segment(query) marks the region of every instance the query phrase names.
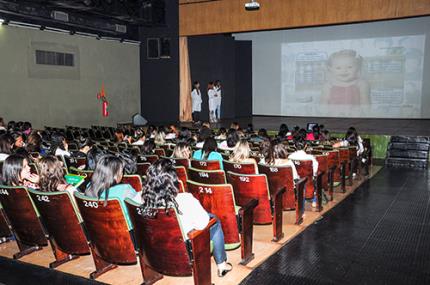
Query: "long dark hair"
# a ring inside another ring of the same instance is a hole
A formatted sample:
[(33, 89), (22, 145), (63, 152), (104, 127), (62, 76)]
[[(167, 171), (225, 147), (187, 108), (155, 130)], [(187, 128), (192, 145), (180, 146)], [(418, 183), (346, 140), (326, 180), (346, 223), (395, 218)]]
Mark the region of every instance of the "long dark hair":
[(65, 184), (66, 182), (64, 178), (64, 170), (60, 161), (55, 156), (49, 155), (44, 157), (39, 161), (40, 175), (40, 179), (39, 183), (40, 185), (40, 190), (46, 192), (57, 192), (59, 184)]
[(85, 195), (96, 198), (100, 199), (103, 192), (106, 191), (105, 198), (105, 205), (107, 205), (107, 201), (109, 194), (109, 188), (117, 184), (116, 180), (117, 174), (122, 174), (124, 166), (123, 162), (120, 158), (113, 155), (105, 155), (99, 159), (91, 179), (91, 183), (89, 187), (85, 190)]
[(4, 134), (0, 136), (0, 153), (9, 154), (11, 154), (12, 151), (12, 147), (10, 142), (6, 134)]
[(4, 162), (3, 164), (2, 175), (2, 183), (8, 186), (17, 186), (21, 184), (20, 182), (20, 178), (21, 172), (23, 168), (24, 160), (27, 159), (23, 156), (18, 154), (13, 154), (9, 156), (8, 156)]
[(142, 196), (143, 203), (141, 206), (143, 215), (149, 217), (154, 217), (157, 212), (157, 209), (162, 208), (168, 209), (173, 207), (178, 211), (178, 205), (175, 199), (178, 193), (178, 178), (174, 167), (171, 161), (167, 159), (159, 159), (149, 167), (146, 174), (147, 176), (145, 183), (143, 187)]
[(279, 138), (283, 138), (287, 136), (287, 134), (289, 131), (289, 129), (287, 125), (285, 124), (281, 124), (278, 132), (278, 136)]
[(64, 142), (65, 138), (61, 133), (53, 133), (51, 136), (51, 142), (50, 153), (54, 156), (57, 149), (58, 148), (62, 149), (60, 150), (65, 150), (64, 146)]
[(347, 131), (345, 137), (345, 138), (348, 142), (350, 145), (354, 146), (358, 145), (358, 134), (355, 128), (354, 127), (350, 127)]
[(237, 130), (233, 129), (229, 129), (227, 133), (226, 142), (227, 142), (227, 146), (231, 148), (235, 147), (238, 142), (239, 142), (240, 138), (238, 134)]
[(203, 145), (201, 158), (205, 160), (207, 160), (211, 152), (216, 151), (217, 149), (217, 144), (215, 139), (211, 137), (210, 137), (206, 139)]
[(273, 140), (271, 144), (269, 150), (265, 159), (266, 164), (274, 164), (276, 159), (287, 159), (288, 157), (288, 152), (286, 146), (282, 144), (280, 140)]

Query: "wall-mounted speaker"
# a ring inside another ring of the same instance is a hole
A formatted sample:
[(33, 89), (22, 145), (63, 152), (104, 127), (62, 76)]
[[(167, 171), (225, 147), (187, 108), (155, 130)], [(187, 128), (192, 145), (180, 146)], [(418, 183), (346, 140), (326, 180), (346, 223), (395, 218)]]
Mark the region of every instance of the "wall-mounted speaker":
[(160, 42), (159, 38), (148, 38), (147, 41), (147, 58), (150, 59), (159, 59), (160, 57)]

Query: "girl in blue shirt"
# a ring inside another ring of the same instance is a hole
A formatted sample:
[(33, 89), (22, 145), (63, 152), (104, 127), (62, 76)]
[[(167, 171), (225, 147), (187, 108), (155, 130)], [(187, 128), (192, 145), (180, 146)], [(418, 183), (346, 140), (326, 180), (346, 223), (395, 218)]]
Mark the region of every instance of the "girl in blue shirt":
[(205, 140), (205, 141), (202, 149), (200, 150), (195, 151), (193, 155), (193, 159), (198, 160), (217, 160), (220, 162), (220, 166), (223, 171), (223, 162), (222, 164), (223, 159), (222, 155), (218, 152), (217, 151), (217, 144), (214, 138), (210, 137)]

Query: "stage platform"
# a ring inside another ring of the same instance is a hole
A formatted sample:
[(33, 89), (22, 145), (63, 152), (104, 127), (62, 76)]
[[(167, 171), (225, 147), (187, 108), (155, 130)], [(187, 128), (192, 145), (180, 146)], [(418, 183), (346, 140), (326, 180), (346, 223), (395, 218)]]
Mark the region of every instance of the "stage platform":
[(350, 126), (354, 126), (360, 134), (377, 135), (385, 135), (390, 136), (395, 135), (418, 136), (430, 136), (430, 119), (379, 119), (357, 118), (332, 118), (310, 117), (292, 117), (270, 116), (252, 116), (254, 117), (249, 117), (230, 119), (223, 119), (220, 123), (214, 124), (214, 127), (224, 127), (228, 128), (232, 122), (238, 122), (244, 129), (250, 123), (254, 124), (254, 129), (265, 128), (272, 131), (277, 131), (282, 123), (287, 124), (289, 128), (293, 128), (294, 126), (298, 126), (306, 128), (307, 123), (314, 122), (325, 125), (326, 128), (333, 133), (345, 133)]

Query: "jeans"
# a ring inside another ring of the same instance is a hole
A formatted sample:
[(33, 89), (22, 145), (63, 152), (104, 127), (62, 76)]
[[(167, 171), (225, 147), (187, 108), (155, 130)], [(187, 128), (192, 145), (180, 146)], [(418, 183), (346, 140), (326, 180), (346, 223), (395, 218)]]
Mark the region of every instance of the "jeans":
[(220, 221), (215, 215), (211, 214), (209, 214), (210, 218), (214, 218), (216, 219), (216, 223), (210, 228), (210, 238), (213, 243), (213, 254), (216, 264), (219, 264), (224, 262), (227, 258), (225, 250), (224, 236)]
[(221, 103), (220, 103), (216, 105), (215, 113), (215, 117), (218, 121), (220, 119), (221, 109)]

